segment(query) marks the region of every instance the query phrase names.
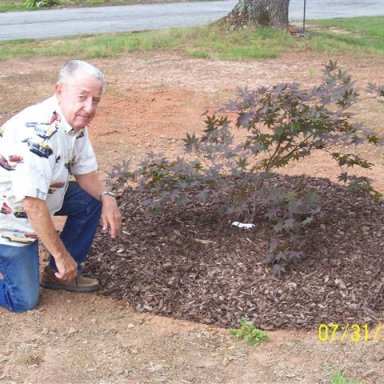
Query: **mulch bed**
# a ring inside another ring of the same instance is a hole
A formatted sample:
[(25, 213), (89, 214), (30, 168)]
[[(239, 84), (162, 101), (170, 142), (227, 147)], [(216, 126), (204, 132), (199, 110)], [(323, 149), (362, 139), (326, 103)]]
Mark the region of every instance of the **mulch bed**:
[(142, 205), (143, 195), (132, 189), (125, 190), (119, 201), (124, 219), (123, 234), (116, 240), (110, 240), (108, 234), (98, 233), (85, 269), (100, 279), (102, 286), (101, 294), (128, 301), (136, 310), (226, 327), (237, 326), (241, 317), (251, 320), (260, 328), (268, 330), (278, 328), (305, 328), (312, 329), (322, 323), (340, 323), (375, 324), (383, 320), (384, 306), (384, 260), (382, 251), (384, 244), (384, 201), (377, 202), (363, 196), (357, 196), (345, 188), (326, 179), (305, 177), (276, 176), (274, 182), (292, 186), (305, 184), (317, 189), (322, 200), (324, 215), (307, 230), (308, 244), (306, 251), (306, 258), (280, 278), (274, 277), (265, 262), (271, 230), (261, 219), (253, 230), (241, 229), (231, 226), (230, 221), (219, 216), (213, 208), (191, 207), (169, 210), (156, 215), (147, 211)]

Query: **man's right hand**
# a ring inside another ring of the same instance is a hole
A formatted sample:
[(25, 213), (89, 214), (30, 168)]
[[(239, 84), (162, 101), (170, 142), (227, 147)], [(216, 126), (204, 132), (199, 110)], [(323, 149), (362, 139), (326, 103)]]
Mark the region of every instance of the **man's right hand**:
[(55, 261), (58, 272), (55, 272), (55, 276), (59, 279), (67, 281), (71, 281), (74, 280), (77, 274), (77, 264), (73, 258), (67, 253), (68, 254), (62, 257), (55, 257)]
[(31, 197), (25, 197), (24, 202), (24, 209), (32, 226), (38, 237), (45, 246), (50, 254), (54, 257), (58, 271), (55, 274), (58, 279), (69, 281), (75, 279), (77, 272), (77, 264), (66, 249), (60, 237), (57, 232), (53, 223), (45, 201)]

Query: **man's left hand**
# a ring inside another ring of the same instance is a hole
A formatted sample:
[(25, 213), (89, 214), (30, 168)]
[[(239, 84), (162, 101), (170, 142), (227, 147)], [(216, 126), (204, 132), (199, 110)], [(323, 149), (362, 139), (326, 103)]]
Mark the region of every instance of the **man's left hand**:
[(101, 217), (102, 227), (105, 232), (109, 228), (112, 239), (113, 238), (120, 234), (122, 225), (122, 221), (121, 214), (117, 205), (116, 200), (113, 196), (105, 195), (102, 199), (102, 210)]

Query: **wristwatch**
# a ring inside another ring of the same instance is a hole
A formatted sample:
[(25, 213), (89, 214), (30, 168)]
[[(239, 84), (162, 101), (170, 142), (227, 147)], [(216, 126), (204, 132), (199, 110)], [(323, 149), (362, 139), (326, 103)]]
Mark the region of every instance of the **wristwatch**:
[(100, 196), (100, 201), (102, 200), (103, 196), (108, 195), (113, 196), (111, 197), (116, 197), (116, 196), (113, 192), (106, 190), (102, 192), (101, 191), (99, 198)]

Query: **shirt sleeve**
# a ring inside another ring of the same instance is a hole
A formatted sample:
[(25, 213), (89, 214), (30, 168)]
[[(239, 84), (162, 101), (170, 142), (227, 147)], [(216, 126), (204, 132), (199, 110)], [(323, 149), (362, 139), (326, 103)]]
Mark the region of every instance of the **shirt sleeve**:
[(0, 140), (0, 158), (4, 180), (7, 180), (12, 191), (12, 198), (15, 203), (19, 203), (27, 196), (38, 198), (42, 200), (46, 200), (50, 184), (52, 180), (56, 162), (54, 154), (57, 146), (51, 138), (52, 134), (48, 135), (51, 127), (52, 103), (52, 97), (43, 102), (27, 108), (22, 111), (9, 120), (3, 127), (2, 134), (4, 140)]
[(89, 173), (97, 170), (98, 167), (95, 155), (90, 141), (88, 135), (87, 129), (84, 129), (79, 135), (76, 140), (74, 148), (74, 160), (71, 167), (71, 171), (73, 175), (80, 175)]

